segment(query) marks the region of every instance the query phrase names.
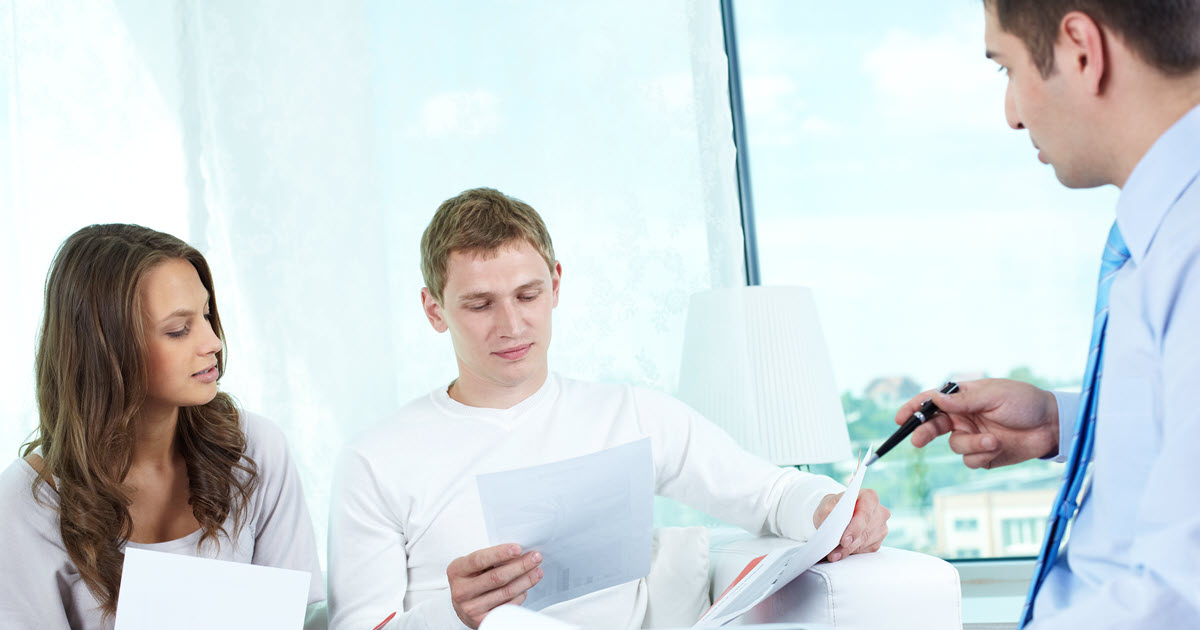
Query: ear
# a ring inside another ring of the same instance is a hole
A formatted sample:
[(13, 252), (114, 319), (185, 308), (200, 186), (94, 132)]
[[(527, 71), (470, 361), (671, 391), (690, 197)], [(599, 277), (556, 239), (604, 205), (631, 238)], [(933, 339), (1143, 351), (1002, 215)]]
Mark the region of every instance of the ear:
[(555, 261), (555, 267), (552, 276), (552, 308), (556, 307), (558, 303), (560, 284), (561, 284), (562, 266), (559, 261)]
[(430, 291), (426, 286), (421, 289), (421, 295), (422, 307), (425, 314), (432, 327), (439, 333), (443, 333), (447, 331), (448, 327), (443, 316), (441, 305), (434, 299)]
[(1062, 19), (1055, 48), (1056, 66), (1059, 70), (1082, 80), (1085, 87), (1091, 95), (1099, 95), (1103, 90), (1108, 69), (1107, 42), (1103, 29), (1088, 15), (1079, 11), (1073, 11), (1066, 14)]

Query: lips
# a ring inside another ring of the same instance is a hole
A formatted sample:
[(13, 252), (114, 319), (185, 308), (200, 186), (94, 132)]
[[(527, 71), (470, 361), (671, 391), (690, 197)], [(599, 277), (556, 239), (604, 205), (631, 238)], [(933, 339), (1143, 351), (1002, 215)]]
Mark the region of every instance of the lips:
[(220, 374), (216, 365), (214, 364), (208, 368), (199, 372), (193, 374), (192, 377), (206, 384), (215, 382), (218, 378)]
[(1049, 163), (1043, 152), (1038, 145), (1038, 144), (1031, 139), (1031, 143), (1033, 144), (1035, 151), (1037, 151), (1037, 157), (1044, 165)]
[(520, 359), (527, 355), (533, 343), (517, 346), (511, 347), (506, 349), (494, 352), (493, 354), (505, 360), (515, 361)]

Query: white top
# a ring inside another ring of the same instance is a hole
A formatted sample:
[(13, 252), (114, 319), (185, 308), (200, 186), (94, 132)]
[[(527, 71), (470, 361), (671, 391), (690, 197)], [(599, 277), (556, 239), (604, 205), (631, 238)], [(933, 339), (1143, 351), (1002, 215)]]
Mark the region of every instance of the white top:
[[(81, 579), (62, 542), (57, 507), (58, 493), (47, 484), (38, 485), (38, 501), (31, 492), (37, 472), (23, 459), (16, 460), (0, 476), (0, 584), (0, 624), (5, 630), (23, 628), (71, 628), (77, 630), (112, 629), (114, 617), (102, 621), (97, 601)], [(246, 455), (257, 463), (259, 480), (238, 538), (232, 542), (222, 535), (219, 547), (210, 539), (197, 549), (201, 530), (177, 540), (153, 544), (126, 543), (128, 547), (307, 571), (312, 574), (309, 603), (320, 602), (326, 597), (311, 521), (296, 468), (292, 462), (284, 435), (277, 426), (258, 415), (240, 414), (247, 441)], [(232, 531), (232, 518), (225, 523), (226, 531)]]
[[(369, 630), (394, 611), (399, 613), (388, 628), (443, 630), (464, 628), (450, 602), (446, 568), (452, 559), (489, 546), (474, 476), (575, 457), (650, 436), (654, 458), (656, 493), (677, 500), (757, 534), (773, 534), (803, 540), (813, 533), (812, 515), (823, 496), (845, 489), (830, 479), (772, 465), (740, 449), (729, 436), (681, 402), (660, 393), (627, 386), (587, 383), (552, 375), (534, 395), (509, 409), (470, 408), (449, 398), (444, 388), (411, 402), (392, 419), (353, 442), (341, 456), (333, 484), (329, 544), (330, 625), (333, 630)], [(645, 580), (638, 580), (546, 608), (543, 613), (586, 628), (641, 628), (646, 608)]]

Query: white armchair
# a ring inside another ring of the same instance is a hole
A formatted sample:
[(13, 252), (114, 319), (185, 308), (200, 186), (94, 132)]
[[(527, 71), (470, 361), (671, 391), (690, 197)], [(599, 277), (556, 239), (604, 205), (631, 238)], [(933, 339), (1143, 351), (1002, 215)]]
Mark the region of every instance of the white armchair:
[[(832, 629), (885, 628), (892, 630), (961, 630), (961, 589), (957, 570), (944, 559), (914, 552), (885, 547), (875, 553), (854, 555), (835, 563), (819, 563), (737, 620), (733, 624), (800, 622), (827, 626)], [(793, 542), (771, 537), (758, 538), (741, 535), (734, 537), (715, 537), (710, 552), (711, 595), (717, 596), (732, 582), (750, 560)]]
[[(795, 623), (837, 630), (887, 628), (891, 630), (961, 630), (961, 591), (957, 569), (942, 559), (918, 553), (886, 547), (877, 552), (852, 556), (836, 563), (820, 563), (741, 617), (732, 624)], [(650, 575), (646, 578), (649, 601), (645, 628), (689, 627), (713, 598), (721, 593), (738, 576), (750, 560), (793, 542), (772, 537), (753, 537), (745, 533), (717, 531), (711, 535), (703, 528), (664, 528), (655, 531), (655, 554)]]

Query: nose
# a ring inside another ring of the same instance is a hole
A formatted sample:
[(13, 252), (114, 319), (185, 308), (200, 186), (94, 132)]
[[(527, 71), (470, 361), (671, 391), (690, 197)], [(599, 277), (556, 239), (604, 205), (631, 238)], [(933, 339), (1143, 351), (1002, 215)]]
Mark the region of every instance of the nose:
[(1015, 100), (1013, 93), (1012, 82), (1009, 81), (1006, 88), (1005, 101), (1005, 114), (1007, 123), (1012, 129), (1017, 130), (1025, 129), (1017, 111)]
[(214, 354), (222, 349), (222, 343), (220, 338), (215, 332), (210, 322), (205, 319), (205, 325), (199, 326), (201, 336), (198, 348), (198, 353), (203, 356), (208, 356)]
[(498, 331), (502, 336), (511, 337), (519, 337), (524, 328), (524, 319), (521, 310), (518, 305), (510, 301), (506, 301), (498, 311), (498, 320), (497, 325)]

